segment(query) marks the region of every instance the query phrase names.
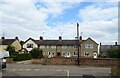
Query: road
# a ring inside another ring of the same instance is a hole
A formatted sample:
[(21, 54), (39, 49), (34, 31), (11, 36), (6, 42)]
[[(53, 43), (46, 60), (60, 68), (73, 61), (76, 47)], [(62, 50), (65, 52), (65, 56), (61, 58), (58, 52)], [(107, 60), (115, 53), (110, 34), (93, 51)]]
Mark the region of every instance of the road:
[(78, 66), (80, 67), (76, 66), (72, 66), (58, 65), (47, 65), (31, 64), (8, 64), (8, 67), (4, 70), (2, 71), (2, 75), (3, 77), (8, 76), (64, 76), (68, 77), (73, 76), (81, 76), (85, 75), (100, 76), (110, 76), (111, 70), (110, 68), (100, 67), (88, 67)]

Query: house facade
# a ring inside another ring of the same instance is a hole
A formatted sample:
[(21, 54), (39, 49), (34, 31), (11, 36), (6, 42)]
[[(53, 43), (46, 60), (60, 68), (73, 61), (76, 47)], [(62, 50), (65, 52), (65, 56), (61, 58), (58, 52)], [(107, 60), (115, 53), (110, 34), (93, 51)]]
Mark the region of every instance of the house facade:
[(15, 37), (15, 39), (5, 39), (5, 37), (2, 37), (0, 40), (0, 51), (5, 51), (6, 49), (9, 45), (14, 47), (15, 49), (15, 51), (17, 51), (21, 50), (21, 45), (19, 41), (18, 37)]
[(58, 40), (44, 40), (43, 37), (39, 37), (41, 38), (39, 40), (35, 40), (31, 38), (30, 38), (24, 42), (26, 43), (23, 44), (23, 48), (25, 48), (29, 51), (30, 51), (34, 48), (39, 48), (43, 50), (43, 54), (44, 56), (49, 58), (58, 56), (67, 57), (77, 57), (78, 55), (77, 56), (78, 52), (78, 48), (77, 45), (80, 44), (82, 45), (80, 46), (79, 47), (79, 51), (80, 57), (86, 57), (91, 58), (96, 54), (97, 56), (98, 50), (98, 45), (95, 41), (90, 38), (86, 39), (87, 40), (82, 40), (82, 37), (79, 41), (77, 40), (62, 40), (62, 39), (61, 35)]

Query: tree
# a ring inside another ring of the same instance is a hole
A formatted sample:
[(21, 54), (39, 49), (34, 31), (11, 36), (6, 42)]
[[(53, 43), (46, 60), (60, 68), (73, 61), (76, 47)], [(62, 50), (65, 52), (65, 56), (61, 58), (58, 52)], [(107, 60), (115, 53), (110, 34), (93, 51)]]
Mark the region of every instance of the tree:
[(34, 49), (30, 51), (31, 56), (32, 58), (41, 59), (43, 56), (43, 51), (42, 50), (38, 48), (34, 48)]
[(24, 42), (25, 41), (20, 41), (21, 46), (23, 46)]
[(108, 56), (111, 58), (119, 58), (120, 54), (120, 49), (118, 48), (112, 48), (108, 50)]
[(11, 58), (13, 54), (18, 53), (15, 51), (15, 47), (9, 45), (6, 49), (8, 51), (9, 51), (10, 56)]

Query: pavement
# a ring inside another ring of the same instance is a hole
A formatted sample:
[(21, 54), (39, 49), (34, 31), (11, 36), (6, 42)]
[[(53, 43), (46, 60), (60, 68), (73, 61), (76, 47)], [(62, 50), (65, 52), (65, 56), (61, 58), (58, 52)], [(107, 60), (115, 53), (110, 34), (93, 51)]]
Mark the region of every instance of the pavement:
[(48, 65), (32, 64), (21, 64), (15, 63), (13, 64), (8, 64), (8, 67), (4, 70), (2, 71), (2, 75), (3, 77), (8, 76), (57, 76), (61, 77), (59, 76), (65, 77), (63, 76), (68, 77), (76, 76), (77, 78), (77, 76), (81, 77), (85, 76), (83, 77), (85, 78), (86, 75), (86, 77), (87, 78), (87, 76), (89, 76), (88, 78), (94, 78), (91, 76), (100, 77), (104, 77), (102, 76), (107, 77), (109, 77), (111, 73), (111, 68), (107, 67), (108, 68), (104, 67), (94, 67), (78, 66), (74, 66), (70, 65), (72, 66), (60, 65)]
[(19, 64), (31, 64), (31, 60), (27, 60), (25, 61), (21, 61), (15, 63)]

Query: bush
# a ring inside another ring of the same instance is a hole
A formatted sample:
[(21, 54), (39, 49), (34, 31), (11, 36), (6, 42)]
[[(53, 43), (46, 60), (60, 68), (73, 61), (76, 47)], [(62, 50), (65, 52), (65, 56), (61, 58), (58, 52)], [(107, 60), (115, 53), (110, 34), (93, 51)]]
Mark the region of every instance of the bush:
[(108, 56), (111, 58), (120, 58), (119, 55), (120, 57), (120, 49), (116, 48), (111, 48), (113, 49), (109, 49), (108, 52)]
[(34, 48), (34, 49), (30, 51), (31, 57), (37, 59), (41, 59), (43, 56), (43, 51), (42, 50), (38, 48)]
[(30, 54), (14, 54), (13, 57), (14, 62), (15, 61), (19, 61), (30, 60), (31, 58)]

